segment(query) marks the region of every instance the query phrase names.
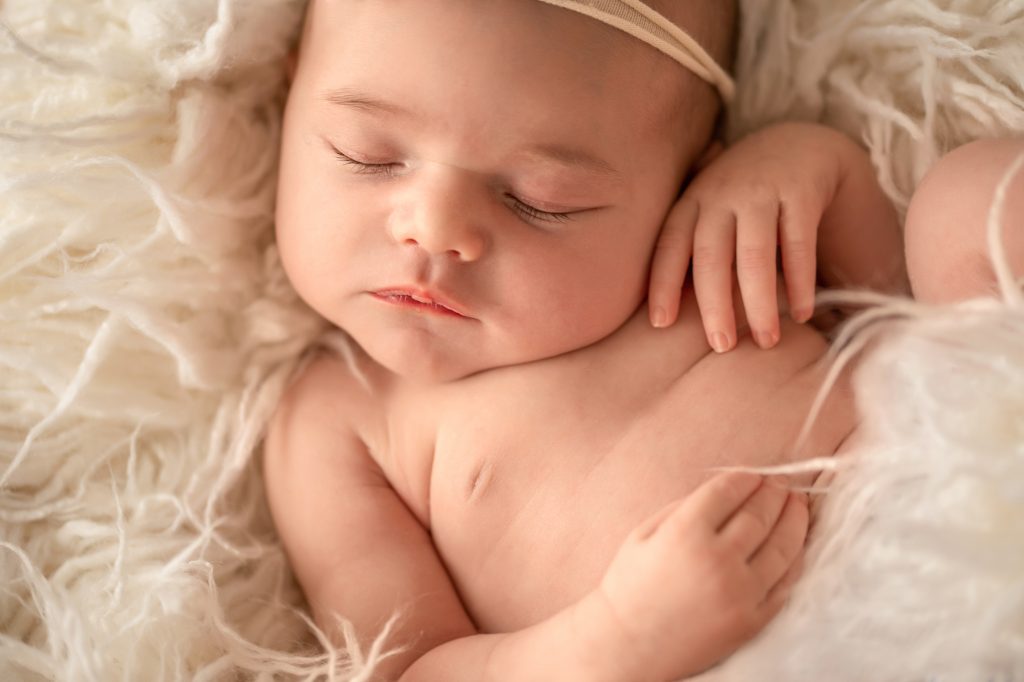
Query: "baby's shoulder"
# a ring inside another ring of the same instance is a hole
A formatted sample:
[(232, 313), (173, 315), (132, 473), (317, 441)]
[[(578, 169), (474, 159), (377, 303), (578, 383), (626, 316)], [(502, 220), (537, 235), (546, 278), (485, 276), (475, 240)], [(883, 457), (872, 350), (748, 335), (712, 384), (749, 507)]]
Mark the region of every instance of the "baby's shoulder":
[(330, 430), (360, 437), (365, 426), (374, 423), (379, 415), (384, 397), (388, 388), (371, 360), (346, 336), (325, 338), (320, 345), (312, 349), (296, 371), (290, 383), (283, 393), (276, 411), (275, 420), (301, 421), (308, 427), (319, 425)]

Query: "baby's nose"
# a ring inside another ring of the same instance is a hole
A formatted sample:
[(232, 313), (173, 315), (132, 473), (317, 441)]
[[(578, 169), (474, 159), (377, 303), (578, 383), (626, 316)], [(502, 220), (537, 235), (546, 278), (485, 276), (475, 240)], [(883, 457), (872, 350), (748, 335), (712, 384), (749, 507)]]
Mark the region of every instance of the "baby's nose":
[(483, 254), (486, 246), (486, 235), (473, 215), (472, 202), (466, 198), (470, 193), (459, 181), (437, 177), (424, 180), (404, 198), (404, 205), (392, 214), (389, 229), (392, 240), (397, 244), (417, 247), (433, 255), (447, 255), (465, 262), (477, 261)]

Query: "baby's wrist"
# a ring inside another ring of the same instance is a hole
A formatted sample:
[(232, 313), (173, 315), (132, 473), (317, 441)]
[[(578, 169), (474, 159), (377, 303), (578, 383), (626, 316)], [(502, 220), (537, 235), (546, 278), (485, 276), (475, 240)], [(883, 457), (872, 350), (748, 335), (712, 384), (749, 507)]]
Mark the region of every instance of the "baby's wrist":
[(478, 679), (526, 680), (550, 679), (568, 682), (645, 682), (651, 678), (648, 663), (628, 642), (615, 622), (607, 605), (602, 603), (595, 591), (543, 621), (521, 630), (499, 635), (487, 660), (485, 673)]
[(651, 662), (641, 651), (613, 610), (599, 587), (590, 592), (573, 607), (572, 627), (575, 655), (588, 680), (604, 682), (629, 682), (651, 679), (652, 667)]

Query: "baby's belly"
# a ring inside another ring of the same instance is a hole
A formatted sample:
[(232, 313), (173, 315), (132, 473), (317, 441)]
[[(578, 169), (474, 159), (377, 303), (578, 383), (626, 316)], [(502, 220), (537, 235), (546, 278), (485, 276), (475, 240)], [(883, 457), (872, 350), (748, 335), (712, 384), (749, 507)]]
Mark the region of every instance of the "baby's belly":
[[(735, 351), (719, 356), (702, 351), (673, 356), (674, 367), (658, 361), (660, 349), (630, 339), (627, 352), (614, 344), (591, 351), (603, 357), (568, 358), (539, 366), (530, 373), (490, 373), (446, 409), (438, 432), (430, 488), (430, 520), (432, 537), (472, 618), (484, 632), (510, 631), (535, 623), (571, 604), (598, 583), (609, 561), (627, 534), (645, 518), (691, 491), (722, 465), (764, 465), (832, 453), (852, 428), (852, 405), (845, 381), (839, 386), (801, 448), (795, 442), (825, 373), (819, 361), (826, 343), (811, 329), (786, 325), (782, 344), (771, 351), (758, 350), (746, 339)], [(609, 369), (595, 376), (594, 365)]]

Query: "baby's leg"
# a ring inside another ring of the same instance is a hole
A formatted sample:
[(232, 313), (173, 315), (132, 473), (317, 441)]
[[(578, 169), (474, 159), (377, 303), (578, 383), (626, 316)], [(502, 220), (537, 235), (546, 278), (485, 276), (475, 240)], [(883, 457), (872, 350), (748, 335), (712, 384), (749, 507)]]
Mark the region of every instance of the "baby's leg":
[[(996, 293), (996, 279), (990, 260), (986, 229), (990, 207), (997, 187), (1014, 161), (1024, 153), (1024, 139), (987, 139), (976, 141), (958, 148), (943, 158), (929, 171), (912, 198), (906, 222), (905, 233), (908, 272), (915, 298), (927, 302), (947, 302)], [(1024, 168), (1009, 185), (1004, 208), (1002, 234), (1005, 253), (1015, 278), (1024, 277)]]

